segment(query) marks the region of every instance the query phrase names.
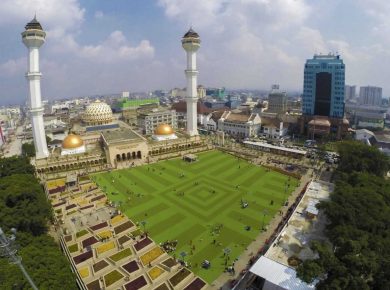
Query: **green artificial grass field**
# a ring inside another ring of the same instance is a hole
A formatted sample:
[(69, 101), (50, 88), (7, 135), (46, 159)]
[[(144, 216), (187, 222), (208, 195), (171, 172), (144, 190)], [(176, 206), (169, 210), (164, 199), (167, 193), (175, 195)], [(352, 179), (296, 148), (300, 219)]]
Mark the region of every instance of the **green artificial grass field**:
[[(170, 240), (178, 240), (177, 250), (171, 253), (177, 258), (182, 258), (192, 266), (191, 270), (209, 283), (213, 281), (231, 264), (259, 234), (263, 225), (267, 225), (270, 219), (277, 213), (288, 196), (298, 184), (298, 180), (252, 164), (220, 151), (211, 151), (198, 154), (198, 161), (191, 163), (178, 159), (174, 159), (140, 167), (115, 171), (94, 175), (93, 179), (112, 201), (119, 202), (122, 210), (128, 217), (148, 232), (150, 237), (158, 243)], [(209, 260), (212, 266), (208, 269), (204, 269), (200, 266), (204, 260)], [(241, 207), (243, 203), (249, 204), (246, 208)], [(224, 250), (230, 254), (224, 256)]]

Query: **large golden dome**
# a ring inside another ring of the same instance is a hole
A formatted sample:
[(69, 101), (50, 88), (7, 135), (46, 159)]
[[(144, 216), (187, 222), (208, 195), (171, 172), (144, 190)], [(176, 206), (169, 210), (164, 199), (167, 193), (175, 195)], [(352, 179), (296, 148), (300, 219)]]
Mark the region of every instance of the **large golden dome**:
[(174, 132), (171, 126), (166, 124), (160, 124), (160, 126), (159, 124), (155, 130), (155, 135), (169, 135), (174, 134)]
[(88, 105), (84, 113), (83, 117), (83, 121), (88, 125), (99, 125), (111, 123), (113, 118), (112, 111), (109, 105), (104, 102), (102, 102), (98, 100), (96, 100), (96, 101)]
[(84, 141), (82, 140), (80, 136), (74, 134), (70, 134), (63, 140), (62, 144), (62, 148), (65, 149), (71, 149), (78, 148), (84, 145)]

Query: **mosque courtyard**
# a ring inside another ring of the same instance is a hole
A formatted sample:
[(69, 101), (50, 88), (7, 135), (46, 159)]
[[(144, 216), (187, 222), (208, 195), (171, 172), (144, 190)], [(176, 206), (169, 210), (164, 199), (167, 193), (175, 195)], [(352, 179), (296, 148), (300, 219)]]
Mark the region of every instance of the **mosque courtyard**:
[[(150, 237), (158, 243), (171, 242), (166, 245), (174, 249), (170, 254), (188, 263), (192, 271), (211, 284), (225, 269), (233, 264), (235, 260), (256, 237), (274, 216), (278, 214), (288, 196), (298, 186), (298, 180), (268, 169), (254, 165), (246, 161), (219, 151), (211, 151), (197, 154), (198, 161), (190, 163), (179, 158), (143, 166), (97, 174), (92, 177), (99, 187), (107, 193), (108, 198), (117, 203), (121, 209), (130, 219), (139, 224), (140, 228), (147, 232)], [(207, 269), (201, 265), (206, 259), (211, 265)]]

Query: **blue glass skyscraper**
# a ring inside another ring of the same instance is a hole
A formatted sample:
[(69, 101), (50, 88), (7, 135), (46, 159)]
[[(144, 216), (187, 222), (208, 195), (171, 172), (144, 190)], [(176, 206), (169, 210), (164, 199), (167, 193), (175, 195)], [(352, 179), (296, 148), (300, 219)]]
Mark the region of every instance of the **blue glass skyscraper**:
[(308, 59), (305, 64), (304, 75), (303, 101), (302, 110), (304, 115), (319, 116), (325, 116), (333, 118), (344, 118), (344, 97), (345, 75), (345, 66), (339, 55), (328, 54), (330, 55), (314, 55), (313, 59)]

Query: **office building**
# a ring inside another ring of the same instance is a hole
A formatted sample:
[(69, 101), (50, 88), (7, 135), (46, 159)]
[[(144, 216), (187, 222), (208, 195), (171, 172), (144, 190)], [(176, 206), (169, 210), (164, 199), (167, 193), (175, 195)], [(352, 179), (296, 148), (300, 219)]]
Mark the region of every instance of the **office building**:
[(271, 90), (268, 96), (268, 108), (267, 112), (274, 113), (285, 113), (287, 110), (287, 93), (279, 90), (279, 85), (273, 85)]
[(148, 135), (152, 135), (155, 131), (158, 125), (165, 124), (170, 125), (173, 129), (177, 129), (177, 120), (176, 111), (161, 107), (157, 108), (149, 109), (141, 109), (137, 111), (137, 115), (138, 127), (142, 129), (142, 133)]
[(361, 88), (360, 86), (359, 97), (359, 103), (363, 105), (376, 106), (381, 106), (382, 102), (382, 88), (373, 86), (362, 86)]
[(345, 85), (345, 88), (344, 97), (346, 101), (350, 101), (355, 100), (356, 96), (356, 87), (355, 85), (351, 86), (349, 85)]
[(344, 97), (345, 75), (345, 66), (339, 55), (327, 54), (329, 55), (314, 55), (313, 59), (308, 59), (305, 65), (304, 74), (303, 107), (303, 115), (313, 115), (339, 118), (343, 118), (344, 114)]
[(302, 116), (300, 122), (301, 130), (301, 134), (306, 132), (310, 138), (320, 135), (334, 134), (335, 138), (339, 139), (347, 134), (349, 126), (348, 120), (344, 118), (344, 113), (345, 105), (344, 101), (345, 85), (345, 65), (339, 55), (327, 54), (329, 55), (316, 55), (311, 59), (307, 59), (304, 70), (304, 84), (302, 100)]

